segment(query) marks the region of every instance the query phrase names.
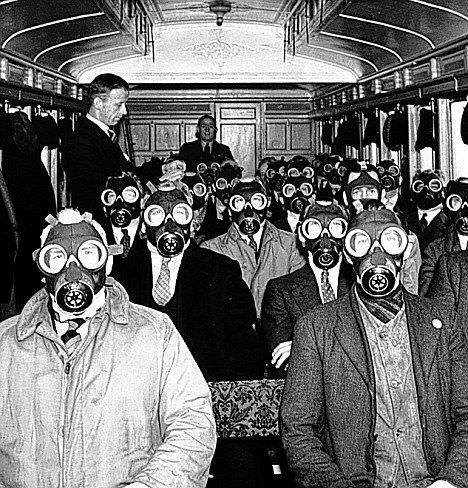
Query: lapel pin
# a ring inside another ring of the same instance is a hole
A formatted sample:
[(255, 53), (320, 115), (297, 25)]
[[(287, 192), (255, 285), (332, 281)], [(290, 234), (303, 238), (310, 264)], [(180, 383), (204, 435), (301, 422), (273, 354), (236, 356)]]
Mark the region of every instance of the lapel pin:
[(437, 319), (433, 319), (432, 322), (433, 327), (437, 329), (438, 329), (442, 328), (442, 324), (441, 320)]

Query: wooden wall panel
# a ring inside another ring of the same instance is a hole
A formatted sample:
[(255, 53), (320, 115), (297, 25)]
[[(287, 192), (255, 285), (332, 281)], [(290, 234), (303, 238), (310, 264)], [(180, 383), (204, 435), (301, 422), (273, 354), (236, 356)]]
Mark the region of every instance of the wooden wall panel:
[(274, 123), (276, 122), (266, 122), (266, 150), (286, 150), (286, 122)]
[(155, 123), (155, 151), (168, 151), (177, 152), (180, 147), (180, 123)]
[(132, 136), (134, 144), (134, 151), (151, 151), (151, 126), (150, 122), (132, 123)]
[(310, 122), (301, 123), (293, 122), (290, 124), (291, 136), (291, 150), (305, 150), (307, 151), (311, 149), (311, 127)]

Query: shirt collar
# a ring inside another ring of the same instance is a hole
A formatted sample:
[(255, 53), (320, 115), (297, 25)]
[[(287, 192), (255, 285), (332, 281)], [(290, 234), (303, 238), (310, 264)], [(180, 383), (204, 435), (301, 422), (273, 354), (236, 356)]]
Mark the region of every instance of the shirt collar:
[(426, 210), (422, 210), (418, 208), (418, 218), (420, 221), (422, 217), (425, 213), (426, 215), (426, 219), (428, 224), (442, 211), (443, 207), (442, 203), (437, 206), (433, 208)]
[(107, 135), (109, 135), (109, 126), (106, 124), (97, 119), (88, 113), (86, 114), (86, 118), (95, 124), (103, 130), (106, 134)]

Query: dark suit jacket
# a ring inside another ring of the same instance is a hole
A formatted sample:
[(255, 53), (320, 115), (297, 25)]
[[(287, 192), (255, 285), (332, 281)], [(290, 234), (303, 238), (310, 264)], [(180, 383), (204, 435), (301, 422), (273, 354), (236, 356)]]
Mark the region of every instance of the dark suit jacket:
[(186, 162), (187, 170), (196, 172), (197, 166), (201, 161), (209, 164), (213, 162), (221, 163), (224, 159), (234, 159), (230, 149), (227, 145), (222, 144), (215, 140), (213, 141), (211, 154), (209, 160), (206, 159), (202, 148), (201, 141), (198, 139), (194, 141), (184, 143), (180, 148), (179, 153), (180, 158)]
[(449, 226), (449, 219), (442, 209), (424, 230), (422, 230), (419, 221), (418, 213), (417, 209), (407, 214), (405, 221), (408, 229), (414, 233), (418, 238), (421, 254), (425, 251), (426, 247), (432, 242), (437, 239), (444, 236)]
[(433, 279), (426, 295), (428, 297), (438, 299), (439, 303), (443, 303), (448, 308), (453, 308), (463, 314), (468, 310), (468, 251), (459, 251), (444, 253), (440, 258), (436, 266)]
[[(292, 340), (294, 325), (298, 319), (315, 307), (322, 304), (318, 285), (310, 265), (308, 263), (301, 268), (289, 274), (270, 280), (267, 284), (262, 303), (262, 325), (270, 352), (274, 350), (279, 343)], [(348, 263), (342, 262), (338, 282), (338, 299), (346, 294), (355, 281), (355, 272)]]
[(240, 267), (236, 261), (210, 250), (200, 248), (193, 240), (184, 253), (177, 277), (175, 292), (170, 301), (162, 307), (155, 303), (152, 296), (152, 288), (153, 282), (151, 264), (139, 272), (140, 291), (136, 302), (168, 314), (185, 341), (207, 381), (263, 378), (263, 361), (261, 344), (252, 326), (256, 320), (256, 312), (252, 294), (242, 278)]
[(91, 212), (96, 220), (105, 226), (105, 220), (100, 197), (108, 177), (121, 171), (135, 171), (135, 166), (127, 161), (118, 145), (112, 141), (108, 135), (99, 127), (84, 116), (78, 122), (75, 131), (64, 142), (62, 154), (62, 161), (71, 193), (72, 205), (82, 211)]
[[(372, 358), (354, 291), (338, 301), (314, 309), (296, 324), (291, 358), (280, 411), (280, 425), (290, 467), (299, 486), (333, 488), (372, 487), (376, 472), (372, 455), (374, 448), (373, 430), (376, 416), (375, 383)], [(430, 474), (435, 478), (445, 479), (456, 486), (468, 486), (468, 467), (466, 460), (468, 441), (468, 350), (465, 336), (459, 328), (455, 314), (436, 301), (409, 294), (405, 291), (404, 296), (413, 367), (418, 396), (418, 405), (427, 465)]]
[(294, 232), (291, 227), (287, 219), (287, 215), (284, 216), (272, 222), (278, 229), (287, 231), (288, 232)]
[(452, 227), (446, 230), (445, 236), (435, 240), (428, 245), (422, 256), (422, 261), (419, 273), (419, 293), (421, 296), (425, 296), (432, 282), (436, 265), (442, 255), (448, 252), (458, 251), (461, 250), (459, 239), (456, 230)]

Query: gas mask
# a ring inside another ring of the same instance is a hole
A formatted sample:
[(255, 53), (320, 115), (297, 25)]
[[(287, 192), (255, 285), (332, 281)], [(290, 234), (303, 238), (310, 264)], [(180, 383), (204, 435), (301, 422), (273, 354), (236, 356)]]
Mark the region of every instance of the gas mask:
[(257, 180), (241, 180), (233, 187), (231, 196), (229, 202), (229, 210), (233, 221), (238, 225), (240, 232), (246, 235), (255, 235), (260, 229), (261, 225), (265, 219), (268, 206), (268, 199), (265, 187)]
[(201, 227), (206, 215), (207, 204), (209, 196), (209, 190), (202, 177), (199, 173), (187, 172), (182, 179), (182, 182), (187, 185), (193, 202), (192, 207), (194, 215), (193, 220), (193, 229), (196, 231)]
[(193, 215), (193, 211), (190, 202), (190, 197), (186, 195), (182, 189), (176, 187), (172, 184), (161, 185), (150, 195), (145, 204), (143, 214), (143, 218), (146, 229), (146, 233), (149, 244), (162, 256), (166, 258), (172, 258), (183, 252), (190, 238), (191, 226)]
[(363, 292), (367, 295), (374, 298), (385, 297), (394, 291), (399, 284), (399, 275), (405, 252), (408, 248), (408, 236), (394, 213), (386, 208), (378, 210), (366, 210), (361, 212), (352, 220), (344, 242), (345, 253), (353, 265), (357, 275), (357, 280)]
[(209, 188), (213, 185), (217, 178), (220, 170), (220, 165), (215, 162), (208, 164), (202, 162), (197, 165), (197, 173), (202, 179), (206, 186)]
[(265, 182), (266, 186), (271, 193), (277, 192), (281, 191), (282, 184), (285, 174), (284, 161), (273, 159), (268, 165), (268, 167), (265, 173)]
[(243, 168), (227, 163), (222, 166), (220, 170), (213, 186), (213, 192), (216, 197), (225, 206), (229, 205), (228, 204), (232, 186), (241, 178), (242, 174)]
[(446, 209), (452, 220), (454, 222), (457, 233), (464, 236), (468, 236), (468, 178), (459, 178), (458, 180), (449, 182), (447, 186), (445, 202)]
[(288, 176), (284, 181), (281, 191), (280, 199), (285, 209), (295, 214), (301, 215), (306, 206), (308, 205), (314, 192), (314, 188), (310, 180), (302, 176)]
[(399, 166), (395, 164), (393, 160), (383, 160), (378, 164), (377, 168), (382, 186), (385, 190), (387, 194), (390, 192), (397, 190), (400, 186), (400, 180), (401, 174)]
[(112, 262), (110, 255), (121, 253), (120, 246), (107, 246), (103, 229), (96, 222), (92, 221), (90, 214), (81, 214), (75, 210), (65, 209), (58, 214), (58, 220), (50, 216), (46, 219), (50, 224), (41, 237), (42, 247), (33, 254), (40, 272), (45, 276), (45, 288), (52, 298), (54, 307), (58, 305), (59, 311), (77, 317), (83, 316), (92, 304), (95, 296), (104, 286), (107, 274), (111, 272)]
[(329, 188), (332, 194), (335, 195), (341, 190), (342, 179), (346, 171), (346, 167), (342, 165), (343, 162), (339, 156), (322, 155), (313, 162), (313, 165), (316, 170), (317, 185), (319, 190), (323, 190)]
[(378, 175), (377, 169), (370, 165), (366, 165), (360, 166), (358, 162), (355, 167), (351, 167), (347, 177), (347, 181), (344, 187), (343, 199), (351, 214), (356, 214), (356, 202), (360, 202), (363, 206), (368, 201), (373, 199), (380, 200), (382, 199), (382, 187)]
[(429, 170), (417, 174), (411, 186), (411, 197), (419, 209), (424, 210), (428, 210), (437, 207), (443, 200), (443, 183), (439, 176), (434, 171)]
[(121, 228), (128, 227), (132, 220), (139, 218), (141, 209), (141, 200), (143, 192), (141, 184), (138, 178), (132, 174), (123, 172), (122, 174), (117, 176), (108, 178), (105, 189), (101, 194), (101, 200), (104, 206), (104, 210), (107, 217), (113, 226)]
[(346, 233), (348, 226), (346, 215), (343, 209), (334, 203), (316, 202), (307, 208), (303, 219), (298, 226), (298, 236), (301, 243), (306, 248), (314, 263), (319, 268), (325, 270), (335, 267), (338, 263), (341, 255), (343, 244), (343, 239)]

